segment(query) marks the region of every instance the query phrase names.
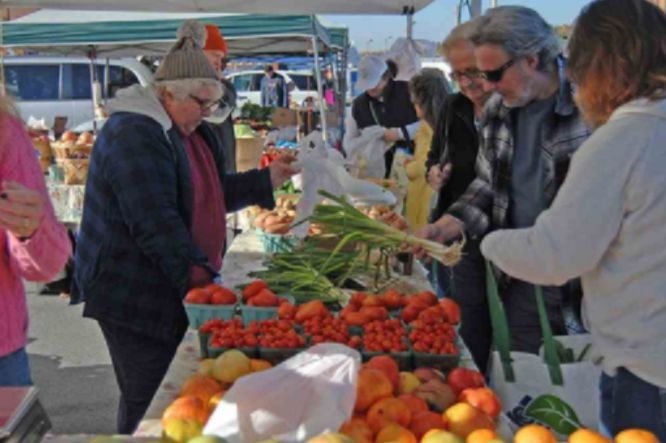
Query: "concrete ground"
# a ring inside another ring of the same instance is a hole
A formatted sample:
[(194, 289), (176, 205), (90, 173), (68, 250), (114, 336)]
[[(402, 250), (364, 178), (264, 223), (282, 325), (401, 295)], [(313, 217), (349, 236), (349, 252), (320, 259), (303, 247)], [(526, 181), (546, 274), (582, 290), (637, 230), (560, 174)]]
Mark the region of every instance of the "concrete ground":
[(38, 285), (28, 285), (28, 305), (30, 320), (28, 352), (30, 360), (33, 382), (40, 392), (39, 397), (53, 425), (52, 432), (56, 434), (115, 434), (115, 421), (118, 398), (118, 390), (106, 345), (96, 322), (82, 317), (82, 305), (70, 306), (68, 301), (57, 296), (38, 296)]

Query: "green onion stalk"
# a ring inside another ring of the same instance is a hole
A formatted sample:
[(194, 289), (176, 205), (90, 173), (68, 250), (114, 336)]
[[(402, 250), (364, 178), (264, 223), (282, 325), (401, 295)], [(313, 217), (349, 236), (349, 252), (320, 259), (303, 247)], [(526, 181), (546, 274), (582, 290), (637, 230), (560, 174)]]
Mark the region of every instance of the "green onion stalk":
[(308, 220), (321, 226), (327, 234), (338, 235), (341, 239), (335, 249), (333, 255), (338, 252), (349, 242), (357, 242), (366, 244), (370, 248), (377, 248), (385, 252), (398, 252), (408, 247), (418, 247), (424, 250), (427, 255), (447, 266), (454, 266), (461, 258), (464, 241), (448, 246), (414, 236), (379, 221), (371, 219), (353, 206), (343, 197), (338, 197), (320, 189), (319, 194), (336, 204), (323, 204), (317, 205)]

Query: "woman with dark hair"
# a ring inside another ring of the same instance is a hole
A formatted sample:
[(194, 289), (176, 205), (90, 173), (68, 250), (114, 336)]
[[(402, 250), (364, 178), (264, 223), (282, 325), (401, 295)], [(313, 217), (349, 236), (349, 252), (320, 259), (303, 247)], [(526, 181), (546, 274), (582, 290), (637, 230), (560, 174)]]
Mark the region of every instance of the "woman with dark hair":
[(578, 86), (577, 101), (587, 120), (596, 131), (574, 155), (568, 175), (550, 209), (541, 214), (533, 228), (497, 231), (488, 235), (481, 244), (483, 254), (509, 275), (538, 284), (561, 284), (572, 278), (582, 276), (584, 317), (593, 339), (595, 361), (600, 360), (603, 370), (601, 381), (601, 421), (607, 432), (614, 434), (628, 428), (643, 428), (654, 432), (660, 441), (666, 441), (666, 287), (666, 153), (664, 143), (666, 136), (666, 14), (647, 0), (597, 0), (585, 7), (577, 21), (570, 43), (569, 73)]
[(406, 216), (412, 229), (419, 228), (427, 223), (429, 213), (431, 197), (434, 191), (428, 184), (426, 180), (426, 163), (433, 136), (433, 129), (437, 123), (437, 118), (444, 104), (448, 91), (447, 81), (442, 71), (435, 68), (424, 68), (410, 80), (409, 85), (411, 99), (421, 123), (414, 138), (415, 149), (413, 157), (406, 162), (406, 174), (409, 180), (406, 201)]

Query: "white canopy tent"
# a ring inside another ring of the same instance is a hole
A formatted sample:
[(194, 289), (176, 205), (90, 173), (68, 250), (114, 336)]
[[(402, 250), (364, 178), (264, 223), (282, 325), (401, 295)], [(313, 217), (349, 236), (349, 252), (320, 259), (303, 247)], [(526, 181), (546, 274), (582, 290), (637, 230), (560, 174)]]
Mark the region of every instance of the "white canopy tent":
[(0, 0), (0, 7), (13, 6), (79, 10), (83, 9), (98, 10), (185, 12), (263, 13), (269, 9), (271, 14), (412, 14), (430, 4), (434, 0), (117, 0), (111, 1), (89, 0)]

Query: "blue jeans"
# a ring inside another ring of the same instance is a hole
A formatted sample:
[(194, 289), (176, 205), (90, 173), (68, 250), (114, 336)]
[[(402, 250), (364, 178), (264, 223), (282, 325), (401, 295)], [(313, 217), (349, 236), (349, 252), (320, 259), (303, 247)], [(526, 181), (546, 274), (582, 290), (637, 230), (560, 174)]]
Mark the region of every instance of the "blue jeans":
[(620, 367), (614, 377), (602, 374), (600, 381), (601, 409), (601, 423), (604, 430), (612, 435), (616, 435), (623, 430), (631, 428), (640, 428), (648, 430), (656, 434), (659, 441), (666, 442), (666, 389), (651, 384), (641, 379), (625, 369)]
[(0, 386), (28, 386), (33, 384), (30, 374), (30, 371), (28, 357), (24, 347), (16, 351), (0, 358)]

